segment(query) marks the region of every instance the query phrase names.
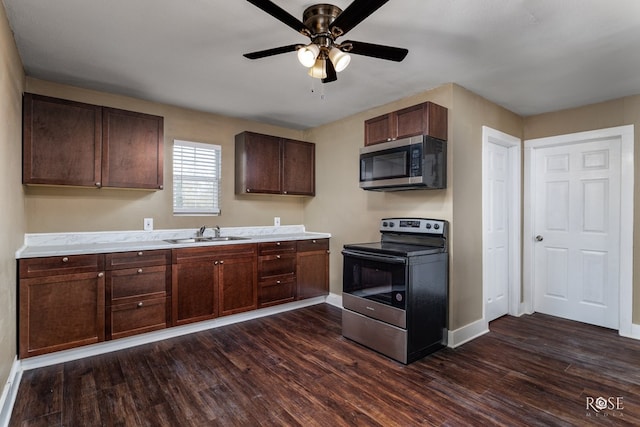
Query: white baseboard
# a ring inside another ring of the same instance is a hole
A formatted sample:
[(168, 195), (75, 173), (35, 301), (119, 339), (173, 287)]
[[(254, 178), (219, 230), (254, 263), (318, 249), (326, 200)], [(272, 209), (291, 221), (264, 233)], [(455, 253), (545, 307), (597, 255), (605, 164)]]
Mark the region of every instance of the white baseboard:
[(628, 333), (622, 329), (619, 330), (619, 335), (625, 337), (640, 340), (640, 325), (638, 324), (633, 324), (632, 322), (630, 331)]
[(453, 331), (449, 331), (448, 336), (448, 347), (455, 348), (489, 332), (488, 323), (483, 319), (471, 323)]
[(343, 308), (342, 301), (342, 295), (339, 295), (334, 293), (330, 293), (326, 298), (325, 302), (329, 304), (339, 308)]
[(0, 396), (0, 427), (8, 427), (11, 416), (13, 407), (17, 394), (22, 374), (21, 362), (15, 357), (7, 380), (3, 388), (2, 393)]
[(256, 310), (175, 327), (160, 330), (130, 337), (122, 338), (112, 341), (108, 341), (40, 356), (36, 356), (21, 360), (21, 367), (24, 371), (66, 362), (120, 350), (189, 334), (254, 319), (301, 308), (325, 302), (329, 297), (321, 296)]

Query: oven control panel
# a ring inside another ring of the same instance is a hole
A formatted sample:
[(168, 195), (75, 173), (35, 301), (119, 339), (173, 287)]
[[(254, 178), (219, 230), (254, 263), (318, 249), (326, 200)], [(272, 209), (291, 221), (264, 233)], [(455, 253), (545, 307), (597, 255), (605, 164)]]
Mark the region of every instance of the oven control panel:
[(446, 235), (447, 221), (445, 220), (419, 218), (386, 218), (381, 220), (380, 232), (411, 233)]

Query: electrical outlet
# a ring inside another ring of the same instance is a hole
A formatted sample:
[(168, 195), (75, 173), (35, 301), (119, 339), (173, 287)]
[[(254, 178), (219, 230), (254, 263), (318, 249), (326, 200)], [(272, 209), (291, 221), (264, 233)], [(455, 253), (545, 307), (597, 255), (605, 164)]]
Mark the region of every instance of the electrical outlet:
[(144, 225), (143, 227), (145, 231), (152, 231), (153, 229), (153, 218), (144, 218)]
[(279, 225), (280, 227), (280, 217), (274, 217), (274, 226), (278, 227)]

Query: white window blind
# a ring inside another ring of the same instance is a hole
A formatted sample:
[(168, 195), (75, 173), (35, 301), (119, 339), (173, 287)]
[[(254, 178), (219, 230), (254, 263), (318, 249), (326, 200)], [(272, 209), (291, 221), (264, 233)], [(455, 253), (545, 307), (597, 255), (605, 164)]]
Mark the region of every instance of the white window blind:
[(174, 140), (173, 153), (173, 214), (220, 214), (219, 201), (220, 197), (221, 155), (221, 147), (217, 145), (178, 140)]

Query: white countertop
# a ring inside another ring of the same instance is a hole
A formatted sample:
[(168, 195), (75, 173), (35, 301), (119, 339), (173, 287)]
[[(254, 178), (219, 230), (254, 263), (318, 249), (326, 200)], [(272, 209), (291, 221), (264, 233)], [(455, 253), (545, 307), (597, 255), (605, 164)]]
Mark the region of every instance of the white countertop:
[[(303, 225), (290, 225), (274, 227), (221, 227), (220, 236), (230, 236), (246, 238), (241, 240), (190, 243), (170, 243), (165, 240), (190, 238), (195, 236), (197, 229), (184, 229), (141, 231), (121, 231), (66, 233), (35, 233), (25, 234), (24, 246), (16, 252), (16, 259), (52, 256), (120, 252), (210, 246), (280, 241), (321, 239), (331, 237), (330, 233), (308, 232)], [(204, 236), (213, 236), (213, 229), (207, 228)]]

